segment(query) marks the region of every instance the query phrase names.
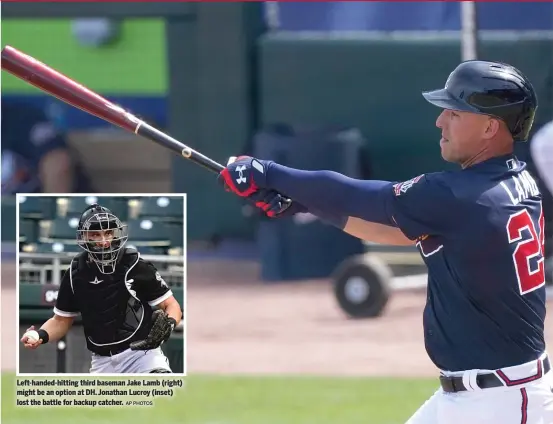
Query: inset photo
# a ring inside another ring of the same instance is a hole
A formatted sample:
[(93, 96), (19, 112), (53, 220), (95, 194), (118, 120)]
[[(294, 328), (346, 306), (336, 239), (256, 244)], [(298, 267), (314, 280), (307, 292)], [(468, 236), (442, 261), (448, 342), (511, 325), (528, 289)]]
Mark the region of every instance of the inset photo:
[(101, 374), (105, 376), (159, 374), (186, 375), (186, 197), (182, 195), (145, 194), (141, 195), (69, 195), (17, 194), (18, 275), (17, 294), (18, 308), (17, 321), (17, 376)]

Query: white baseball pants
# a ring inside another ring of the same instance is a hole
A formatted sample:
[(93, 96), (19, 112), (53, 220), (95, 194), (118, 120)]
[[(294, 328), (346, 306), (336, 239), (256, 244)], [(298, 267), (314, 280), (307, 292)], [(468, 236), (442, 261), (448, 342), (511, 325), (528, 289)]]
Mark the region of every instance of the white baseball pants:
[(156, 369), (164, 369), (171, 372), (171, 370), (168, 359), (159, 347), (155, 349), (144, 351), (133, 351), (129, 349), (115, 355), (109, 356), (101, 356), (93, 353), (91, 364), (90, 373), (128, 374), (144, 374)]
[[(483, 389), (476, 388), (472, 390), (454, 393), (446, 393), (440, 387), (419, 409), (405, 424), (543, 424), (553, 424), (553, 371), (550, 371), (540, 379), (528, 383), (517, 385)], [(522, 379), (537, 374), (537, 360), (527, 364), (502, 369), (503, 373), (511, 380)], [(469, 373), (473, 375), (477, 370), (443, 374), (468, 377)]]

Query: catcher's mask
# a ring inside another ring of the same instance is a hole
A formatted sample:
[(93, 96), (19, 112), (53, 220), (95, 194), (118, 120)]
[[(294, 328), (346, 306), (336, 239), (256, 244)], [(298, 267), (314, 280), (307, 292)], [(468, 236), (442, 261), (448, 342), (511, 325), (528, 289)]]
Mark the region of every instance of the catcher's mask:
[(97, 204), (92, 204), (82, 213), (77, 230), (77, 244), (89, 254), (89, 258), (94, 262), (100, 271), (105, 274), (109, 274), (113, 273), (128, 238), (127, 226), (121, 222), (121, 220), (108, 209)]

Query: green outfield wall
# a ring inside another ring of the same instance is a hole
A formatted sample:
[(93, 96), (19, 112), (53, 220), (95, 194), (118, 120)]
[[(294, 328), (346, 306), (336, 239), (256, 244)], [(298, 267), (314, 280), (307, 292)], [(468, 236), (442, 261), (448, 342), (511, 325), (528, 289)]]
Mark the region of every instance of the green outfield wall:
[[(33, 56), (79, 81), (84, 81), (91, 89), (112, 94), (149, 94), (164, 95), (167, 89), (167, 61), (165, 45), (165, 25), (162, 19), (130, 19), (122, 22), (120, 39), (114, 45), (97, 48), (81, 46), (72, 34), (70, 19), (50, 19), (44, 20), (28, 19), (8, 19), (3, 21), (1, 30), (2, 46), (11, 45)], [(37, 89), (3, 72), (2, 79), (2, 92), (7, 93), (35, 93)]]

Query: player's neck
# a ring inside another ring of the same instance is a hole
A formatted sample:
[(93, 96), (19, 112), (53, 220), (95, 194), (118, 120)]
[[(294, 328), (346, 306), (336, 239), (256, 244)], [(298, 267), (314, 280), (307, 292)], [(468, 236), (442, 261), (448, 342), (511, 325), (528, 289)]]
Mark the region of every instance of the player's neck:
[(476, 154), (462, 163), (461, 162), (461, 167), (464, 169), (493, 158), (512, 154), (514, 151), (513, 141), (508, 141), (506, 142), (488, 145), (484, 147)]

